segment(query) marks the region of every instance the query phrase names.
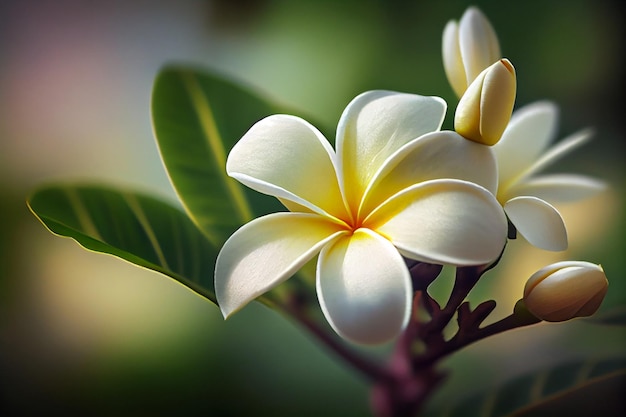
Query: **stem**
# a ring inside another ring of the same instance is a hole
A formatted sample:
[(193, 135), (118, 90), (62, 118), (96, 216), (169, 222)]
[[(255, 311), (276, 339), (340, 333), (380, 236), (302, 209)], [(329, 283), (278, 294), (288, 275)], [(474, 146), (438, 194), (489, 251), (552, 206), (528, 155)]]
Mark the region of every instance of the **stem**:
[(363, 356), (347, 346), (323, 329), (314, 321), (305, 315), (298, 311), (290, 310), (285, 310), (290, 313), (321, 342), (343, 359), (367, 378), (373, 382), (387, 381), (393, 378), (390, 372), (370, 359)]
[(487, 271), (489, 267), (479, 266), (481, 267), (457, 267), (455, 281), (452, 292), (448, 301), (443, 309), (434, 314), (430, 322), (426, 323), (420, 328), (419, 337), (428, 343), (429, 339), (437, 338), (442, 339), (442, 331), (451, 320), (459, 307), (465, 299), (471, 290), (476, 284), (483, 273)]
[(273, 309), (280, 311), (287, 317), (296, 320), (324, 345), (349, 364), (366, 378), (374, 382), (383, 379), (389, 379), (390, 375), (385, 368), (377, 364), (374, 360), (361, 355), (349, 347), (338, 338), (334, 332), (330, 332), (325, 328), (321, 327), (318, 322), (308, 315), (307, 311), (311, 305), (312, 300), (309, 296), (308, 286), (299, 280), (295, 282), (301, 286), (295, 286), (287, 297), (281, 299), (278, 297), (265, 295), (264, 303), (268, 305)]
[[(398, 340), (387, 368), (394, 378), (380, 381), (373, 387), (370, 398), (372, 410), (377, 417), (409, 417), (417, 415), (425, 401), (431, 393), (443, 379), (443, 374), (430, 367), (417, 370), (412, 366), (413, 343), (416, 338), (420, 323), (414, 316), (407, 327)], [(417, 291), (414, 297), (413, 311), (415, 312), (425, 292)]]
[(281, 302), (276, 299), (271, 299), (271, 304), (274, 309), (280, 310), (288, 317), (294, 318), (325, 346), (332, 351), (359, 372), (367, 379), (375, 383), (382, 381), (387, 381), (393, 379), (393, 375), (384, 367), (375, 362), (374, 360), (361, 355), (346, 345), (333, 334), (319, 326), (317, 322), (307, 315), (305, 311), (308, 304), (304, 299), (299, 298), (297, 294), (294, 294), (294, 299), (288, 301), (287, 303)]
[[(415, 290), (413, 310), (414, 315), (397, 343), (395, 351), (387, 368), (395, 378), (385, 381), (379, 381), (373, 388), (371, 397), (373, 410), (378, 417), (399, 417), (416, 415), (428, 397), (443, 379), (444, 375), (435, 369), (433, 360), (422, 364), (416, 363), (415, 354), (412, 349), (416, 340), (420, 339), (427, 345), (427, 351), (423, 354), (436, 359), (437, 353), (446, 351), (447, 343), (443, 336), (443, 330), (480, 277), (491, 265), (484, 266), (457, 268), (455, 284), (446, 306), (442, 310), (438, 305), (427, 293), (426, 288), (439, 274), (441, 267), (427, 264), (409, 265)], [(428, 323), (420, 322), (417, 313), (418, 305), (423, 305), (432, 317)]]
[[(446, 305), (441, 308), (425, 289), (440, 272), (425, 265), (414, 265), (410, 269), (416, 290), (413, 307), (414, 315), (399, 340), (388, 367), (394, 378), (386, 381), (380, 381), (374, 385), (371, 396), (371, 407), (377, 417), (404, 417), (415, 416), (432, 393), (443, 380), (445, 374), (435, 368), (441, 358), (480, 339), (511, 329), (538, 322), (524, 307), (522, 302), (517, 304), (512, 315), (481, 329), (480, 325), (497, 305), (493, 300), (486, 301), (471, 311), (468, 302), (463, 302), (483, 274), (499, 262), (499, 257), (495, 262), (487, 265), (457, 268), (454, 286)], [(459, 329), (454, 337), (447, 342), (442, 332), (456, 314), (458, 313)], [(430, 321), (421, 322), (417, 314), (418, 306), (423, 306), (430, 314)], [(426, 345), (426, 351), (420, 354), (413, 351), (416, 342), (421, 341)]]
[[(435, 368), (440, 359), (476, 341), (498, 333), (539, 322), (519, 302), (512, 315), (482, 328), (478, 327), (495, 307), (495, 301), (484, 302), (472, 311), (465, 299), (484, 273), (499, 263), (500, 257), (491, 264), (478, 266), (457, 267), (455, 281), (450, 297), (442, 309), (426, 290), (442, 270), (440, 265), (407, 262), (415, 289), (413, 315), (407, 327), (398, 340), (389, 362), (384, 366), (372, 358), (367, 357), (352, 349), (326, 327), (322, 326), (310, 313), (311, 300), (304, 296), (306, 292), (295, 291), (286, 299), (271, 298), (265, 302), (300, 322), (314, 337), (372, 383), (371, 407), (377, 417), (407, 417), (416, 415), (427, 399), (444, 378), (445, 374)], [(453, 338), (446, 341), (442, 332), (456, 314), (459, 322), (459, 329)], [(418, 306), (424, 307), (430, 315), (429, 321), (421, 322), (417, 314)], [(421, 353), (415, 352), (416, 343), (424, 343), (426, 350)]]
[(424, 354), (415, 358), (412, 364), (418, 368), (431, 366), (442, 358), (456, 351), (477, 341), (502, 332), (538, 323), (541, 320), (533, 316), (526, 310), (521, 301), (518, 301), (512, 314), (500, 320), (482, 328), (466, 329), (459, 329), (455, 336), (438, 349), (430, 350)]

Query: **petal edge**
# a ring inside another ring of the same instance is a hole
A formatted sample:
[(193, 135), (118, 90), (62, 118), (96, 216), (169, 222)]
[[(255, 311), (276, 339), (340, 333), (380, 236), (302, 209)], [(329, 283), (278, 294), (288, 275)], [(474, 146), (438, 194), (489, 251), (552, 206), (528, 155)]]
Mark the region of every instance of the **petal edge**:
[(342, 337), (355, 343), (371, 345), (384, 343), (396, 337), (407, 325), (411, 313), (412, 286), (409, 272), (403, 259), (390, 242), (372, 231), (365, 229), (358, 229), (353, 235), (342, 238), (323, 248), (318, 262), (317, 277), (317, 292), (322, 310), (333, 329)]
[(507, 222), (502, 208), (493, 195), (483, 187), (466, 181), (451, 179), (438, 179), (424, 182), (405, 189), (383, 203), (365, 220), (364, 224), (388, 238), (400, 251), (406, 257), (428, 263), (464, 266), (487, 264), (495, 260), (501, 253), (506, 242)]
[(215, 270), (215, 287), (218, 304), (225, 318), (237, 311), (255, 298), (289, 278), (318, 253), (324, 245), (345, 232), (342, 227), (316, 214), (290, 213), (283, 212), (270, 214), (256, 219), (246, 224), (236, 231), (226, 242), (218, 255)]
[(531, 244), (542, 249), (553, 251), (562, 251), (567, 249), (568, 245), (566, 228), (560, 213), (551, 205), (545, 201), (535, 197), (527, 196), (513, 198), (505, 203), (504, 209), (509, 218), (520, 234)]

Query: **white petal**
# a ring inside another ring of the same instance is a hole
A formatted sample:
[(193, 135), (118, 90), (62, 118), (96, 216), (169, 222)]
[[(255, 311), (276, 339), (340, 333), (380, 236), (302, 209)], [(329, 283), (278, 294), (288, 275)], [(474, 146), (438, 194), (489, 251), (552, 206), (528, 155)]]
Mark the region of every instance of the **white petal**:
[(493, 147), (498, 163), (500, 184), (506, 184), (526, 170), (537, 161), (555, 135), (558, 121), (558, 109), (553, 103), (545, 101), (539, 101), (523, 107), (513, 112), (511, 119), (500, 140)]
[(449, 21), (446, 25), (443, 32), (442, 47), (442, 53), (445, 73), (451, 86), (458, 97), (462, 96), (467, 87), (467, 79), (461, 55), (459, 41), (458, 24), (454, 21)]
[(215, 272), (215, 288), (217, 300), (223, 315), (227, 317), (244, 306), (253, 299), (269, 290), (290, 277), (308, 261), (316, 255), (324, 245), (345, 231), (339, 226), (316, 214), (288, 213), (274, 213), (254, 220), (241, 227), (226, 241), (217, 258)]
[(536, 197), (524, 196), (514, 198), (510, 200), (504, 205), (504, 209), (510, 220), (517, 229), (518, 232), (531, 244), (542, 249), (554, 251), (562, 251), (566, 249), (568, 245), (566, 228), (560, 213), (550, 204)]
[(514, 106), (517, 88), (517, 81), (515, 68), (508, 59), (504, 58), (498, 61), (494, 64), (486, 69), (485, 79), (482, 85), (480, 97), (480, 137), (478, 142), (487, 145), (493, 145), (499, 141), (511, 118)]
[(297, 203), (320, 213), (327, 213), (336, 217), (345, 218), (346, 209), (340, 191), (334, 164), (334, 153), (329, 143), (317, 129), (302, 119), (286, 115), (273, 115), (259, 121), (247, 132), (233, 148), (229, 154), (226, 167), (228, 174), (247, 186), (257, 191)]
[(523, 173), (523, 178), (527, 178), (545, 168), (575, 149), (588, 142), (593, 134), (593, 129), (584, 129), (575, 133), (560, 141), (549, 149)]
[(561, 261), (549, 265), (542, 268), (533, 274), (528, 280), (525, 285), (524, 292), (524, 298), (534, 289), (534, 287), (549, 276), (562, 269), (566, 268), (577, 269), (581, 271), (590, 271), (603, 273), (603, 268), (599, 265), (584, 261)]
[(481, 11), (475, 7), (469, 7), (463, 15), (459, 23), (459, 41), (461, 54), (465, 69), (468, 85), (485, 69), (501, 58), (500, 48), (497, 36), (491, 24)]
[(371, 182), (365, 194), (360, 213), (367, 213), (387, 199), (396, 193), (415, 184), (425, 181), (435, 179), (449, 178), (465, 180), (482, 186), (495, 194), (497, 187), (497, 168), (492, 148), (465, 139), (457, 133), (452, 131), (441, 131), (427, 134), (410, 142), (399, 150), (387, 160)]
[(408, 142), (426, 133), (439, 130), (445, 114), (446, 104), (441, 98), (383, 91), (369, 91), (358, 96), (347, 106), (342, 115), (338, 126), (336, 143), (337, 159), (347, 200), (356, 211), (362, 195), (370, 180), (387, 158)]
[(409, 272), (403, 259), (390, 242), (367, 229), (359, 229), (353, 235), (343, 237), (325, 247), (320, 254), (317, 272), (317, 291), (321, 307), (328, 321), (338, 334), (353, 342), (363, 344), (377, 344), (386, 342), (397, 336), (405, 327), (410, 316), (412, 297), (412, 286)]
[(606, 189), (607, 185), (601, 181), (587, 176), (571, 174), (552, 174), (550, 175), (544, 175), (528, 180), (516, 185), (511, 191), (512, 194), (519, 196), (533, 196), (551, 202), (565, 203), (578, 201), (592, 196)]
[(460, 266), (485, 264), (493, 261), (499, 256), (506, 242), (507, 222), (502, 208), (491, 193), (478, 185), (460, 180), (447, 179), (428, 181), (411, 187), (400, 192), (378, 207), (364, 222), (364, 227), (370, 228), (387, 237), (400, 251), (404, 256), (427, 263), (448, 264)]

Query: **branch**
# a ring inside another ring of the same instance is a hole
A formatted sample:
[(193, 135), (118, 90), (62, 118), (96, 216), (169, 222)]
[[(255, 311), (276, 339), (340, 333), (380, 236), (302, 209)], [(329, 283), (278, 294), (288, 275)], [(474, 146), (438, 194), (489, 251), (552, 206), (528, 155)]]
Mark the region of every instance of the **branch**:
[(368, 379), (374, 382), (389, 381), (395, 378), (393, 374), (384, 367), (372, 359), (359, 354), (341, 341), (334, 334), (330, 334), (327, 330), (319, 326), (318, 323), (306, 314), (305, 309), (301, 302), (297, 301), (285, 304), (275, 301), (273, 307), (283, 311), (287, 316), (295, 319), (323, 344)]
[[(482, 328), (478, 327), (484, 318), (487, 311), (491, 311), (495, 307), (495, 303), (486, 302), (480, 305), (485, 307), (473, 311), (475, 318), (467, 318), (468, 322), (473, 323), (472, 327), (466, 328), (460, 327), (455, 336), (438, 349), (431, 349), (424, 354), (414, 358), (413, 365), (417, 368), (422, 368), (430, 366), (444, 357), (456, 351), (477, 341), (502, 332), (538, 323), (542, 320), (535, 317), (526, 310), (522, 300), (520, 300), (516, 305), (512, 314), (496, 322)], [(471, 314), (466, 312), (464, 315)], [(482, 319), (478, 320), (479, 315)]]

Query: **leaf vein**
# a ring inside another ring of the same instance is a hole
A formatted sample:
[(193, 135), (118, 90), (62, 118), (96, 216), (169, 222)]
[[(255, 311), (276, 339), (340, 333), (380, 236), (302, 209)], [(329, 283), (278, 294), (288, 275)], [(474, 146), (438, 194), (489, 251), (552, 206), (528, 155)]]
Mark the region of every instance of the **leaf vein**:
[[(192, 101), (209, 148), (217, 166), (222, 172), (226, 173), (226, 153), (223, 146), (223, 142), (217, 127), (210, 104), (206, 96), (203, 92), (195, 76), (191, 73), (187, 72), (183, 72), (182, 77)], [(223, 181), (229, 196), (233, 203), (240, 219), (243, 224), (249, 221), (253, 218), (252, 212), (245, 197), (240, 186), (234, 181), (224, 175), (220, 177)]]
[(65, 188), (63, 190), (67, 197), (71, 207), (72, 207), (76, 215), (81, 228), (82, 228), (87, 235), (91, 235), (98, 240), (105, 242), (104, 241), (85, 205), (75, 188)]
[(151, 244), (162, 267), (169, 270), (170, 268), (160, 245), (152, 227), (149, 222), (139, 202), (135, 196), (128, 193), (124, 193), (123, 196), (124, 199), (144, 230)]

